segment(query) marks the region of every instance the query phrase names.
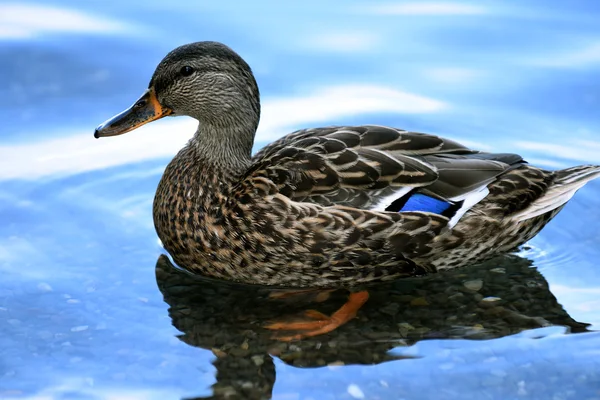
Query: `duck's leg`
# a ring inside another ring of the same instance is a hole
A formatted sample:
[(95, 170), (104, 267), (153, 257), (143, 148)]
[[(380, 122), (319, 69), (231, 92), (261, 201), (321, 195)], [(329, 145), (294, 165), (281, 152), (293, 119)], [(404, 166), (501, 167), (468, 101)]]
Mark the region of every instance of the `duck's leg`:
[(315, 310), (308, 310), (304, 314), (313, 321), (281, 322), (274, 322), (264, 326), (267, 329), (275, 330), (298, 331), (303, 332), (286, 336), (276, 336), (275, 339), (285, 341), (299, 340), (308, 337), (316, 336), (330, 332), (354, 318), (357, 312), (368, 299), (369, 295), (367, 291), (361, 291), (359, 292), (351, 293), (347, 301), (343, 306), (330, 316), (328, 316)]

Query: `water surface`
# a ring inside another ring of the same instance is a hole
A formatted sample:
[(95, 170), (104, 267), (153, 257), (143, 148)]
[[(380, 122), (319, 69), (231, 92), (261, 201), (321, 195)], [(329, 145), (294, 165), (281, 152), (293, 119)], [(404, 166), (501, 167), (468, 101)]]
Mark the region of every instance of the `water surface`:
[(599, 6), (587, 0), (568, 3), (532, 1), (523, 4), (448, 2), (306, 2), (285, 6), (269, 2), (196, 4), (169, 2), (68, 1), (0, 3), (0, 117), (3, 121), (0, 142), (0, 399), (220, 398), (233, 393), (240, 398), (311, 399), (465, 399), (600, 399), (599, 333), (600, 323), (600, 181), (585, 186), (545, 230), (518, 253), (463, 270), (376, 287), (356, 319), (329, 335), (289, 344), (277, 341), (262, 325), (271, 319), (293, 316), (307, 307), (330, 313), (348, 296), (341, 290), (320, 304), (311, 298), (274, 302), (264, 288), (239, 287), (193, 278), (170, 266), (155, 236), (151, 216), (152, 197), (164, 167), (194, 129), (193, 120), (165, 119), (122, 137), (95, 141), (92, 128), (133, 102), (146, 87), (155, 65), (172, 47), (195, 40), (223, 40), (252, 65), (261, 89), (264, 108), (256, 148), (296, 128), (337, 124), (377, 123), (448, 136), (482, 150), (518, 152), (533, 163), (550, 169), (600, 161), (599, 90), (600, 43)]

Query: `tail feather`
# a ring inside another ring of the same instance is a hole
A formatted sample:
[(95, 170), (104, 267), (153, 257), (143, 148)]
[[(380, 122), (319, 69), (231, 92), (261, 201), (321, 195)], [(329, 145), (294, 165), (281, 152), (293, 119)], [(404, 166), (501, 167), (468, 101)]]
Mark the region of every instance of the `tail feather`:
[(542, 196), (531, 203), (528, 207), (512, 216), (516, 221), (523, 221), (547, 213), (560, 207), (570, 200), (577, 190), (593, 179), (600, 177), (600, 166), (589, 165), (573, 167), (561, 170), (555, 172), (555, 181)]
[(567, 185), (578, 182), (582, 182), (581, 185), (583, 185), (588, 182), (600, 176), (600, 166), (592, 165), (585, 165), (583, 166), (577, 166), (557, 171), (556, 172), (556, 184), (563, 185)]

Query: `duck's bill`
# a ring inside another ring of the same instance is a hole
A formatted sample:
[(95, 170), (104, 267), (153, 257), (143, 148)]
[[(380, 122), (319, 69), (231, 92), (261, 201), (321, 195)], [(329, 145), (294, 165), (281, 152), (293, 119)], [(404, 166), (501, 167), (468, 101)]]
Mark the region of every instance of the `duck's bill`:
[(145, 124), (169, 115), (173, 113), (171, 109), (161, 106), (157, 99), (153, 89), (148, 89), (130, 108), (126, 110), (106, 121), (96, 128), (94, 135), (95, 138), (120, 135), (135, 129)]

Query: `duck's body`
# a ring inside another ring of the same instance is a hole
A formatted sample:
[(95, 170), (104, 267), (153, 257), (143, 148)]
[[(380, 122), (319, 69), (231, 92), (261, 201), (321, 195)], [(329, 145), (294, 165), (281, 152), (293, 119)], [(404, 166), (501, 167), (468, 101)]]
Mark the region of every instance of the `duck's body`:
[[(533, 237), (560, 209), (568, 199), (561, 197), (557, 203), (546, 197), (554, 191), (570, 194), (600, 172), (596, 166), (556, 172), (545, 171), (526, 164), (518, 155), (480, 153), (439, 137), (383, 127), (365, 126), (323, 128), (295, 132), (266, 147), (238, 169), (223, 169), (218, 158), (207, 157), (194, 139), (170, 162), (159, 185), (154, 204), (154, 223), (163, 244), (179, 265), (204, 275), (255, 284), (303, 287), (326, 287), (349, 286), (422, 274), (471, 264), (512, 249)], [(453, 208), (439, 214), (430, 211), (440, 207), (440, 199), (455, 199)], [(460, 206), (473, 200), (477, 202), (462, 210)], [(405, 207), (419, 211), (397, 212)], [(452, 219), (465, 210), (457, 222)]]
[[(96, 129), (95, 137), (118, 135), (166, 115), (188, 115), (200, 121), (196, 134), (167, 166), (154, 200), (154, 220), (158, 236), (179, 266), (207, 276), (254, 284), (294, 287), (348, 287), (464, 266), (512, 249), (536, 235), (582, 185), (600, 175), (600, 166), (584, 166), (551, 172), (528, 165), (519, 155), (482, 153), (441, 137), (377, 126), (335, 127), (303, 130), (288, 135), (250, 156), (260, 113), (258, 88), (249, 66), (233, 50), (216, 42), (199, 42), (179, 47), (167, 55), (157, 67), (146, 93), (132, 107)], [(351, 296), (355, 312), (366, 296)], [(345, 321), (354, 314), (345, 310)]]

